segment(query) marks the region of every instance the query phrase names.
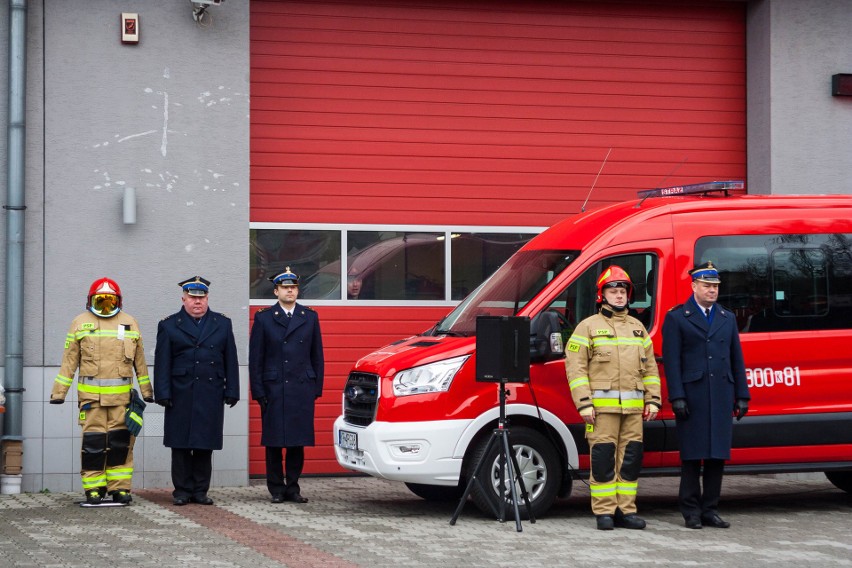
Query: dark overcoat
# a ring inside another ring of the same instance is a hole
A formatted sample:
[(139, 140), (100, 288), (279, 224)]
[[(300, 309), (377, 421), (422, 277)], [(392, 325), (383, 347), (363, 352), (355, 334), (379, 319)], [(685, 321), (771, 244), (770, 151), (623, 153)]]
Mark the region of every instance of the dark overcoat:
[(686, 399), (689, 415), (687, 420), (676, 420), (681, 460), (718, 459), (729, 459), (732, 440), (732, 416), (736, 399), (749, 399), (744, 363), (735, 315), (720, 305), (716, 305), (711, 324), (692, 298), (670, 310), (665, 317), (663, 328), (663, 362), (669, 400)]
[(165, 410), (164, 445), (172, 448), (220, 450), (223, 446), (224, 398), (239, 399), (239, 366), (231, 319), (222, 314), (208, 310), (200, 327), (182, 307), (180, 311), (161, 320), (158, 326), (154, 370), (154, 393), (157, 400), (170, 399), (173, 405)]
[(324, 360), (319, 318), (315, 311), (296, 302), (290, 321), (280, 303), (259, 311), (255, 315), (250, 337), (249, 354), (249, 373), (252, 397), (256, 400), (266, 397), (268, 405), (262, 416), (262, 431), (261, 444), (270, 447), (312, 446), (315, 442), (314, 425), (315, 399), (322, 394), (324, 373)]

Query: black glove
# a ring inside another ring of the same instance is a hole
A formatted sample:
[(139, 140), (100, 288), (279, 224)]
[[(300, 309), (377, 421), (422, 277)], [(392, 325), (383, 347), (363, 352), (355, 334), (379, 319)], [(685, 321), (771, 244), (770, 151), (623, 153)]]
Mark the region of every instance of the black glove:
[(224, 405), (225, 404), (232, 408), (237, 404), (238, 400), (238, 399), (231, 397), (225, 397), (224, 401)]
[(266, 397), (261, 397), (257, 399), (257, 400), (262, 412), (265, 412), (268, 405), (268, 398)]
[(157, 404), (165, 408), (172, 408), (173, 405), (171, 399), (166, 398), (168, 399), (160, 399), (156, 400), (156, 404)]
[(64, 399), (50, 399), (50, 404), (62, 404), (65, 402)]
[(689, 413), (687, 403), (685, 399), (678, 399), (671, 401), (672, 408), (675, 415), (677, 419), (684, 420), (688, 419)]
[(147, 403), (152, 403), (154, 402), (154, 398), (152, 397), (145, 397), (144, 396), (143, 401)]
[(744, 399), (737, 399), (734, 407), (736, 420), (739, 421), (747, 414), (748, 410), (748, 400)]

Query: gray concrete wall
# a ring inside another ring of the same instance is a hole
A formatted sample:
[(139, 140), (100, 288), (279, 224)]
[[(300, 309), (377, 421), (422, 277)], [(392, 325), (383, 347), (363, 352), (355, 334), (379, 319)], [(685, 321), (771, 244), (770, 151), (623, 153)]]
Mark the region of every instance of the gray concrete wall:
[(852, 73), (852, 0), (761, 0), (750, 2), (748, 14), (748, 179), (750, 192), (765, 194), (828, 193), (852, 194), (852, 97), (831, 97), (831, 76), (837, 73)]
[[(205, 28), (194, 22), (189, 1), (45, 0), (29, 3), (29, 39), (28, 146), (25, 340), (24, 491), (79, 489), (79, 434), (74, 403), (56, 407), (46, 403), (62, 355), (64, 338), (72, 318), (83, 310), (89, 283), (102, 276), (110, 276), (122, 286), (125, 311), (138, 318), (152, 375), (157, 322), (180, 308), (180, 281), (197, 273), (211, 280), (210, 308), (232, 317), (242, 369), (247, 363), (248, 311), (249, 99), (249, 2), (234, 1), (212, 8)], [(225, 449), (214, 457), (214, 485), (247, 484), (247, 384), (242, 384), (243, 403), (227, 411)], [(162, 413), (153, 404), (146, 413), (145, 430), (137, 442), (134, 486), (169, 486), (169, 453), (162, 445)], [(141, 40), (137, 46), (120, 43), (120, 12), (139, 12)], [(130, 225), (122, 221), (122, 197), (127, 187), (136, 188), (137, 223)]]

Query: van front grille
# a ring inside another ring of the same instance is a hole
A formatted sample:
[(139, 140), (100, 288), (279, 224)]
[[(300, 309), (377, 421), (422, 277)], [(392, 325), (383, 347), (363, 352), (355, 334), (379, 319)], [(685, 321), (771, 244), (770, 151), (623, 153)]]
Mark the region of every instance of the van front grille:
[(379, 392), (378, 384), (379, 380), (378, 375), (355, 372), (349, 374), (344, 390), (343, 405), (343, 416), (346, 423), (359, 426), (367, 426), (373, 422), (375, 418)]

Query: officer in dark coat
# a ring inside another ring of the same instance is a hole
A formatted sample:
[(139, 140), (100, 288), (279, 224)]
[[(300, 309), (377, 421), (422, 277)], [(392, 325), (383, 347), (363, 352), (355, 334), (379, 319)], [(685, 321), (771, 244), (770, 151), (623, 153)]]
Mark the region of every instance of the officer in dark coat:
[[(683, 304), (673, 307), (666, 316), (663, 327), (663, 360), (669, 397), (675, 416), (682, 464), (679, 497), (679, 506), (688, 528), (699, 529), (706, 526), (726, 529), (731, 525), (719, 517), (717, 507), (720, 498), (724, 461), (730, 458), (732, 439), (732, 412), (739, 421), (748, 411), (749, 394), (736, 319), (732, 312), (717, 304), (720, 280), (718, 272), (710, 261), (691, 270), (693, 295)], [(701, 483), (702, 460), (703, 464), (703, 494)]]
[[(304, 503), (309, 500), (301, 495), (298, 481), (304, 465), (304, 446), (314, 446), (314, 416), (315, 400), (322, 395), (324, 372), (324, 360), (320, 327), (318, 315), (312, 309), (297, 303), (299, 278), (287, 267), (284, 272), (271, 278), (278, 303), (256, 313), (250, 336), (249, 357), (249, 373), (252, 397), (260, 404), (262, 421), (261, 444), (266, 447), (267, 486), (275, 503), (286, 501)], [(286, 459), (282, 469), (282, 449), (286, 447)]]
[(185, 505), (189, 502), (211, 505), (214, 501), (207, 495), (212, 471), (212, 451), (223, 448), (224, 404), (233, 407), (239, 401), (239, 370), (237, 352), (231, 320), (223, 314), (211, 311), (208, 306), (209, 280), (196, 276), (179, 283), (183, 291), (181, 310), (163, 319), (158, 326), (155, 356), (155, 401), (165, 408), (164, 446), (172, 448), (172, 472), (174, 505)]

